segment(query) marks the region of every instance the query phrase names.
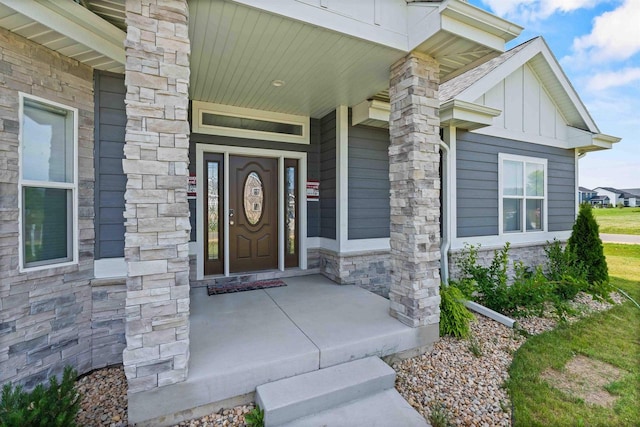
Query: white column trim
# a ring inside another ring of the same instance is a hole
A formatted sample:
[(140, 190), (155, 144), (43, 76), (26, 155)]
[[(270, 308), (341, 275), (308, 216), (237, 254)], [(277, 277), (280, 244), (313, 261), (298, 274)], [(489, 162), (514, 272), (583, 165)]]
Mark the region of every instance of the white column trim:
[(277, 210), (278, 214), (278, 268), (281, 272), (285, 270), (285, 217), (284, 207), (285, 199), (285, 181), (284, 158), (281, 156), (277, 159), (278, 163), (278, 206)]
[(575, 188), (574, 192), (575, 196), (575, 203), (574, 218), (577, 218), (580, 203), (579, 198), (579, 163), (580, 155), (579, 151), (575, 148), (575, 170), (574, 174), (575, 182)]
[(307, 207), (306, 192), (307, 170), (307, 162), (305, 157), (305, 160), (299, 160), (298, 165), (298, 195), (299, 217), (298, 226), (300, 227), (299, 234), (299, 266), (301, 270), (307, 270), (308, 266), (307, 243), (308, 239), (307, 234)]
[[(229, 155), (228, 151), (223, 153), (224, 158), (223, 161), (224, 165), (223, 172), (223, 212), (222, 212), (224, 231), (224, 237), (223, 241), (224, 251), (223, 257), (224, 263), (223, 271), (225, 276), (229, 276), (230, 272), (230, 265), (229, 256), (230, 252), (229, 235), (230, 232), (229, 215)], [(204, 240), (200, 241), (200, 246), (203, 246)], [(204, 260), (200, 260), (199, 263), (203, 264)], [(200, 192), (202, 198), (204, 194)]]
[(348, 124), (348, 106), (341, 105), (337, 107), (336, 112), (336, 239), (338, 244), (340, 252), (348, 240)]

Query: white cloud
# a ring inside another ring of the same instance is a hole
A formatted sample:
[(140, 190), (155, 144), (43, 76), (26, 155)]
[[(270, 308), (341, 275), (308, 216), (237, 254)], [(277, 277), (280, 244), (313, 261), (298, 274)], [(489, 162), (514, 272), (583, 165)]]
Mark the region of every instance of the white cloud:
[(619, 7), (609, 12), (604, 13), (594, 19), (594, 24), (591, 33), (575, 39), (573, 43), (574, 54), (573, 59), (587, 59), (593, 64), (610, 60), (626, 60), (640, 51), (640, 0), (625, 0)]
[(598, 73), (587, 80), (586, 85), (587, 89), (591, 91), (598, 91), (627, 85), (628, 84), (640, 80), (640, 67), (630, 67), (622, 69), (622, 70)]
[(602, 3), (608, 2), (610, 0), (482, 0), (489, 8), (497, 14), (520, 23), (525, 23), (544, 19), (558, 12), (565, 13), (584, 8), (591, 8)]

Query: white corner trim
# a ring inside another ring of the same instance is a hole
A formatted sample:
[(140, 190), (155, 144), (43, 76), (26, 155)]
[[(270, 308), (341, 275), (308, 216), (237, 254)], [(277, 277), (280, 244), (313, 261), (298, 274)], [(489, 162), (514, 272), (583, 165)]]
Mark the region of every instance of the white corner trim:
[(344, 247), (348, 239), (348, 135), (349, 131), (348, 114), (348, 106), (341, 105), (336, 110), (336, 235), (340, 251)]
[(127, 264), (124, 258), (102, 258), (104, 259), (94, 260), (94, 277), (98, 278), (127, 277)]
[(124, 41), (127, 35), (121, 30), (73, 1), (66, 1), (63, 5), (54, 0), (27, 1), (21, 0), (0, 0), (0, 3), (4, 4), (19, 13), (97, 52), (121, 64), (125, 64), (125, 56)]
[[(245, 108), (200, 101), (192, 101), (192, 129), (194, 133), (199, 133), (244, 138), (282, 142), (304, 144), (310, 144), (310, 118), (307, 116), (303, 116), (273, 112), (269, 111)], [(203, 116), (206, 113), (222, 115), (230, 117), (245, 118), (277, 123), (284, 123), (302, 127), (302, 135), (295, 135), (246, 129), (242, 129), (203, 124)]]

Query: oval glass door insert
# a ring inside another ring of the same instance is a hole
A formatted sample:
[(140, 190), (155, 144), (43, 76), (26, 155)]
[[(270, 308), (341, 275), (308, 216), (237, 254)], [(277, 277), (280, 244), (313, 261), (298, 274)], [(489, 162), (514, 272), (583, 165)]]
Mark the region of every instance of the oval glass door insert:
[(263, 212), (264, 190), (260, 176), (255, 172), (251, 172), (246, 178), (244, 186), (244, 210), (246, 218), (251, 225), (256, 225), (260, 220)]

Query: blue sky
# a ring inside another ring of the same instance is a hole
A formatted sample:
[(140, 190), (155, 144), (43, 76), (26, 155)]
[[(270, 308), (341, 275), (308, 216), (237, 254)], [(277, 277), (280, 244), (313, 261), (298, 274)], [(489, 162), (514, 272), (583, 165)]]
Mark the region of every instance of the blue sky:
[(589, 188), (608, 186), (619, 188), (640, 188), (640, 0), (471, 0), (469, 2), (526, 28), (519, 38), (509, 43), (508, 48), (542, 34), (553, 51), (602, 133), (623, 138), (613, 149), (590, 153), (580, 161), (580, 185)]

